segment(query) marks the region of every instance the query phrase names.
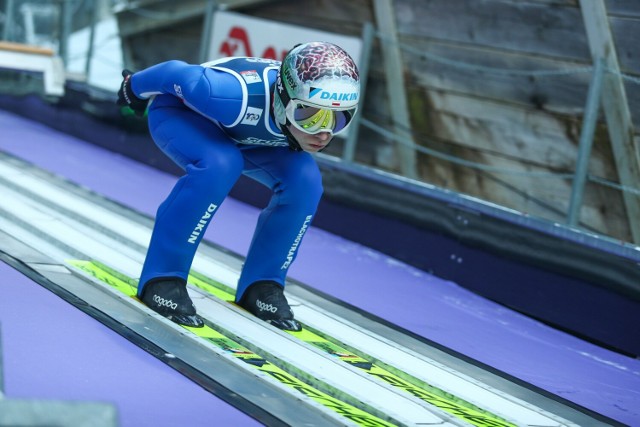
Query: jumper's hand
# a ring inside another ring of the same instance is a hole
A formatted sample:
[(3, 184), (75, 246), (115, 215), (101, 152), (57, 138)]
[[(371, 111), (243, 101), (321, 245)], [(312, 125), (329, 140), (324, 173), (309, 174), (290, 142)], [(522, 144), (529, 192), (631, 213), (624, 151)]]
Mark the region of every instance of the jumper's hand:
[(133, 73), (126, 69), (122, 71), (123, 80), (118, 93), (117, 105), (124, 106), (129, 106), (137, 116), (143, 116), (147, 107), (148, 100), (139, 98), (135, 95), (131, 87), (131, 77)]

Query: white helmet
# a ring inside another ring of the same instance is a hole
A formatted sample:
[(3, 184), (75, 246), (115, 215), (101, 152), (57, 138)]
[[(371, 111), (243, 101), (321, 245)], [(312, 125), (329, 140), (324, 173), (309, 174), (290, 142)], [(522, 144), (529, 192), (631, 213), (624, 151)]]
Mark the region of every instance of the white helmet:
[(311, 134), (326, 132), (335, 135), (345, 130), (356, 113), (360, 94), (360, 85), (358, 69), (354, 61), (347, 52), (335, 44), (324, 42), (311, 42), (295, 46), (285, 57), (279, 70), (274, 97), (274, 115), (284, 133), (291, 139), (287, 127), (290, 123), (301, 131)]

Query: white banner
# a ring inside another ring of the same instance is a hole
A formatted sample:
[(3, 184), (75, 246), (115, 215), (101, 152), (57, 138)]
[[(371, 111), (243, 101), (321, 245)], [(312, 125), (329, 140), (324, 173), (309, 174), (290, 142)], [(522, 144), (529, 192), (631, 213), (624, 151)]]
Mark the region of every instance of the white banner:
[(216, 12), (214, 17), (212, 38), (208, 60), (231, 56), (252, 56), (273, 59), (281, 61), (289, 50), (296, 44), (313, 41), (324, 41), (336, 44), (348, 52), (359, 66), (360, 64), (362, 42), (360, 38), (332, 33), (271, 21), (231, 12)]

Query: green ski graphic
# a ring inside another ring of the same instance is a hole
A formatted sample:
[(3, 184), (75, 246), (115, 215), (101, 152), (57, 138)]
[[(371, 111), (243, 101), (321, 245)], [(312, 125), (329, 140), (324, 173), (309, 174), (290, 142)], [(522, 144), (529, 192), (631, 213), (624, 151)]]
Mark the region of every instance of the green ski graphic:
[[(279, 381), (279, 382), (300, 392), (322, 405), (332, 410), (359, 425), (368, 427), (385, 426), (391, 427), (393, 424), (377, 417), (314, 388), (283, 370), (235, 341), (206, 325), (201, 328), (184, 327), (199, 337), (208, 341), (226, 352)], [(136, 288), (136, 282), (127, 276), (112, 269), (103, 264), (93, 261), (70, 260), (66, 262), (78, 270), (101, 281), (128, 296), (135, 298)]]
[[(453, 395), (428, 384), (416, 385), (396, 375), (366, 359), (361, 357), (329, 340), (311, 331), (307, 328), (299, 332), (291, 331), (286, 332), (315, 347), (333, 356), (337, 357), (344, 362), (361, 369), (368, 373), (393, 386), (399, 388), (420, 399), (472, 425), (480, 427), (515, 427), (515, 425), (489, 412)], [(197, 272), (192, 271), (189, 277), (189, 283), (223, 300), (233, 303), (235, 296), (235, 291), (227, 286)]]
[[(286, 332), (311, 345), (365, 372), (426, 402), (472, 425), (479, 427), (516, 427), (514, 424), (471, 403), (431, 385), (423, 383), (419, 386), (408, 381), (318, 334), (304, 327), (300, 332), (286, 331)], [(196, 334), (244, 361), (254, 365), (286, 384), (298, 389), (300, 383), (306, 386), (302, 392), (343, 415), (345, 403), (339, 401), (342, 406), (338, 409), (321, 401), (312, 394), (318, 391), (273, 365), (254, 353), (209, 327), (203, 328), (187, 328)], [(133, 279), (97, 261), (86, 261), (72, 260), (69, 264), (118, 289), (128, 295), (134, 296), (137, 282)], [(235, 291), (229, 287), (193, 270), (188, 279), (189, 283), (211, 295), (233, 304)], [(388, 425), (385, 421), (377, 419), (381, 424), (372, 424), (367, 420), (364, 425)], [(376, 418), (363, 411), (357, 410), (371, 417)], [(355, 421), (354, 416), (346, 416)], [(289, 382), (291, 377), (296, 383)], [(287, 377), (280, 377), (283, 373)]]

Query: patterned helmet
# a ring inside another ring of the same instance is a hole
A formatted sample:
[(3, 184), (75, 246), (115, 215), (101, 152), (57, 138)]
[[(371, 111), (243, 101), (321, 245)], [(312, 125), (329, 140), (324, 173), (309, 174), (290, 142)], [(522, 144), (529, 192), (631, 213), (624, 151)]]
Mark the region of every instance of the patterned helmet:
[(311, 134), (322, 132), (328, 132), (334, 135), (344, 131), (351, 122), (356, 112), (360, 94), (360, 84), (357, 66), (348, 53), (338, 46), (327, 42), (311, 42), (295, 46), (286, 56), (281, 65), (276, 84), (274, 107), (275, 118), (283, 128), (291, 124), (301, 131)]

